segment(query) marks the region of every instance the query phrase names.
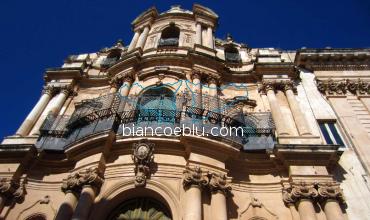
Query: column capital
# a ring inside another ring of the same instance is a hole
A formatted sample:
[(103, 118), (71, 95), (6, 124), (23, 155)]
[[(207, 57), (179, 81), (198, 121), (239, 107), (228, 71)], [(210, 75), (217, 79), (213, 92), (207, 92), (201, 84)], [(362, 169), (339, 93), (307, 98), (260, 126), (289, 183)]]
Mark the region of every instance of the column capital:
[(217, 86), (218, 82), (218, 81), (215, 77), (209, 76), (207, 79), (207, 81), (209, 85), (212, 84), (216, 84)]
[(191, 78), (192, 80), (197, 79), (201, 80), (201, 73), (199, 72), (194, 72), (191, 74)]
[(303, 199), (310, 200), (315, 200), (318, 196), (318, 192), (316, 188), (314, 183), (300, 182), (294, 183), (294, 182), (289, 185), (291, 186), (284, 189), (283, 190), (283, 198), (284, 202), (288, 205), (298, 202)]
[(189, 188), (192, 186), (203, 187), (207, 185), (208, 183), (208, 181), (206, 177), (202, 172), (201, 168), (198, 166), (196, 166), (192, 168), (188, 166), (187, 165), (185, 172), (184, 170), (184, 175), (183, 184), (184, 188)]
[(99, 190), (104, 181), (104, 179), (102, 173), (103, 172), (100, 172), (98, 168), (94, 167), (90, 167), (92, 168), (89, 168), (79, 172), (80, 177), (78, 180), (78, 184), (83, 187), (83, 186), (87, 186), (86, 185), (94, 187), (95, 189)]
[(53, 86), (51, 85), (46, 85), (43, 87), (42, 94), (47, 94), (51, 96), (53, 96), (56, 92), (57, 89)]
[(259, 91), (263, 93), (266, 93), (271, 90), (274, 91), (275, 91), (276, 87), (275, 89), (275, 83), (272, 81), (263, 81), (259, 88)]
[(294, 81), (288, 80), (286, 81), (282, 81), (280, 86), (281, 86), (284, 91), (285, 92), (289, 90), (293, 91), (295, 94), (296, 90), (296, 87), (293, 82)]
[(79, 179), (81, 177), (79, 173), (75, 173), (68, 175), (68, 176), (65, 180), (64, 178), (61, 188), (64, 193), (66, 193), (71, 192), (76, 194), (79, 193), (80, 190)]
[(2, 195), (7, 198), (12, 199), (16, 200), (14, 201), (19, 201), (23, 200), (25, 193), (24, 185), (25, 181), (17, 181), (11, 178), (1, 178), (0, 181), (0, 195)]
[(74, 94), (74, 90), (72, 85), (64, 85), (66, 86), (62, 86), (57, 88), (60, 92), (61, 93), (63, 93), (68, 96), (69, 95)]
[(318, 193), (320, 201), (325, 202), (329, 200), (333, 200), (337, 201), (341, 203), (344, 203), (345, 201), (342, 189), (340, 188), (340, 184), (336, 182), (324, 182), (322, 183), (318, 183), (317, 188), (318, 186)]
[(216, 193), (220, 192), (224, 194), (224, 195), (228, 195), (231, 194), (231, 187), (228, 183), (226, 174), (216, 173), (213, 172), (208, 174), (209, 182), (209, 187), (212, 193)]

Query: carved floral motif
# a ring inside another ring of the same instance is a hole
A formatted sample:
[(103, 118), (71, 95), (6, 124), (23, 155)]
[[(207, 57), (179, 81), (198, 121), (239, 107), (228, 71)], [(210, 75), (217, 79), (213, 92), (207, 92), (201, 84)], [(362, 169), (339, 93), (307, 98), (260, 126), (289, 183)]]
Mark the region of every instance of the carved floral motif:
[(266, 93), (270, 90), (276, 91), (277, 90), (285, 91), (290, 90), (291, 90), (294, 92), (296, 92), (296, 87), (293, 82), (292, 80), (264, 80), (259, 88), (260, 93), (261, 92)]
[(18, 202), (24, 199), (25, 192), (25, 188), (24, 183), (25, 185), (25, 180), (21, 181), (16, 181), (10, 178), (1, 178), (0, 181), (0, 195), (2, 195), (6, 197), (6, 198), (13, 199)]
[(318, 187), (318, 192), (321, 201), (332, 200), (336, 200), (343, 203), (345, 201), (344, 198), (342, 190), (339, 185), (339, 183), (333, 182), (327, 182), (325, 183), (319, 183), (317, 187)]

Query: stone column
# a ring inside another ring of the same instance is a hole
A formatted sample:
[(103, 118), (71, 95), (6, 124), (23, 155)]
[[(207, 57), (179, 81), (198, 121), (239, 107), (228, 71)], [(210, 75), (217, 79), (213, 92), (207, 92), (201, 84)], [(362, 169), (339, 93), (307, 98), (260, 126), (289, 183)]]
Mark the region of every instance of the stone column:
[(338, 183), (330, 182), (326, 183), (320, 183), (318, 184), (318, 188), (319, 198), (327, 219), (328, 220), (345, 220), (345, 218), (342, 211), (340, 206), (339, 203), (344, 201), (342, 190), (340, 188)]
[(212, 49), (213, 49), (213, 31), (211, 27), (209, 27), (211, 26), (207, 27), (207, 46)]
[(195, 107), (202, 108), (202, 91), (201, 78), (199, 74), (195, 73), (192, 75), (193, 91), (192, 91), (195, 95), (195, 103), (192, 103)]
[(109, 93), (116, 93), (118, 91), (119, 85), (118, 83), (114, 81), (115, 82), (111, 82), (111, 85)]
[(99, 175), (101, 175), (96, 168), (90, 168), (85, 171), (86, 172), (79, 173), (80, 177), (79, 180), (79, 184), (82, 188), (82, 189), (77, 205), (76, 209), (72, 217), (72, 220), (84, 220), (88, 219), (91, 207), (93, 204), (98, 191), (103, 182), (103, 178)]
[(298, 210), (300, 218), (300, 220), (317, 220), (316, 215), (315, 209), (314, 208), (313, 201), (318, 195), (318, 193), (313, 184), (308, 184), (304, 182), (300, 182), (302, 183), (293, 183), (291, 184), (291, 188), (286, 189), (286, 190), (287, 191), (283, 192), (283, 197), (285, 204), (293, 202), (296, 203)]
[(285, 120), (283, 115), (280, 109), (280, 107), (275, 95), (274, 86), (271, 82), (266, 82), (268, 83), (263, 83), (263, 90), (266, 92), (269, 103), (271, 110), (272, 116), (275, 123), (278, 135), (289, 135), (288, 128), (289, 127), (285, 124)]
[(138, 44), (137, 42), (136, 48), (140, 48), (144, 49), (145, 44), (149, 31), (149, 26), (145, 26), (143, 31), (140, 35), (139, 39), (138, 40)]
[(230, 193), (231, 187), (227, 185), (227, 179), (225, 174), (222, 174), (213, 173), (209, 174), (209, 185), (211, 192), (212, 196), (211, 197), (211, 207), (212, 219), (217, 220), (227, 220), (227, 207), (226, 196)]
[(287, 82), (289, 83), (285, 83), (284, 88), (287, 99), (295, 121), (298, 131), (300, 135), (311, 135), (312, 133), (309, 127), (308, 128), (308, 123), (302, 110), (299, 105), (298, 101), (297, 101), (293, 91), (293, 87), (292, 82)]
[(140, 32), (138, 31), (136, 31), (129, 46), (128, 51), (129, 52), (133, 50), (135, 47), (136, 49), (136, 45), (140, 35)]
[(131, 77), (126, 77), (123, 79), (123, 83), (121, 87), (120, 88), (120, 95), (124, 97), (127, 97), (130, 91), (130, 90), (133, 80)]
[(3, 208), (5, 203), (5, 199), (6, 199), (4, 195), (2, 194), (0, 194), (0, 214)]
[(200, 23), (197, 23), (196, 26), (196, 37), (195, 42), (196, 44), (200, 44), (201, 46), (202, 42), (202, 27)]
[(55, 220), (70, 220), (76, 207), (77, 201), (77, 195), (79, 190), (78, 181), (79, 177), (78, 173), (73, 175), (69, 175), (67, 179), (63, 180), (62, 190), (65, 192), (65, 196), (64, 200), (60, 206), (56, 215)]
[(183, 220), (201, 220), (202, 218), (202, 203), (201, 196), (202, 188), (207, 185), (208, 182), (206, 177), (202, 174), (200, 167), (196, 167), (192, 168), (188, 167), (187, 168), (184, 172), (184, 177), (183, 184), (185, 191), (185, 199), (184, 216)]
[(207, 35), (207, 29), (204, 29), (203, 27), (201, 34), (202, 32), (201, 40), (202, 38), (202, 44), (203, 46), (207, 46), (208, 42), (206, 41), (208, 40)]
[(25, 120), (17, 131), (16, 134), (21, 136), (25, 136), (28, 135), (34, 125), (49, 102), (53, 94), (53, 87), (48, 86), (50, 87), (45, 87), (39, 100), (32, 110), (28, 115)]
[[(67, 98), (69, 93), (71, 92), (70, 88), (63, 88), (57, 96), (55, 101), (49, 110), (48, 115), (50, 114), (51, 115), (56, 116), (60, 113), (59, 112)], [(40, 132), (39, 130), (44, 121), (47, 116), (47, 115), (44, 116), (39, 118), (42, 120), (41, 123), (37, 123), (33, 128), (31, 131), (32, 136), (33, 135), (37, 135), (41, 133)]]

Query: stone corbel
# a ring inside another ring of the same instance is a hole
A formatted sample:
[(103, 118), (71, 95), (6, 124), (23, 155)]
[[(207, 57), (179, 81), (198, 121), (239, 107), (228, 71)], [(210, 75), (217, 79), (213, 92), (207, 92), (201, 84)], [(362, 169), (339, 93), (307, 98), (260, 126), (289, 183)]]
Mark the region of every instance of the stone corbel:
[(72, 192), (73, 193), (77, 194), (79, 193), (81, 189), (79, 183), (79, 178), (81, 177), (79, 173), (75, 173), (68, 175), (68, 177), (67, 178), (63, 180), (62, 186), (61, 188), (64, 193)]
[(132, 159), (135, 165), (135, 185), (136, 187), (140, 187), (145, 186), (146, 182), (146, 181), (150, 176), (151, 171), (153, 162), (154, 162), (154, 143), (146, 142), (148, 141), (144, 140), (133, 144), (133, 148)]
[(196, 186), (201, 188), (207, 186), (208, 182), (209, 182), (207, 177), (203, 173), (200, 167), (198, 166), (196, 166), (192, 168), (190, 167), (186, 167), (186, 169), (184, 172), (184, 174), (183, 185), (185, 189), (190, 187), (192, 186)]

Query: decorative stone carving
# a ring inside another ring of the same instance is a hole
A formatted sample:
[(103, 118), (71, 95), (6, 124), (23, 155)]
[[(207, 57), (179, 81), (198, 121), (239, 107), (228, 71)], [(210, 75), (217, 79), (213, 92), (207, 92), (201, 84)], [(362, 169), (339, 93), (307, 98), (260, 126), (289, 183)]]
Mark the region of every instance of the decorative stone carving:
[(78, 184), (81, 186), (88, 185), (95, 187), (97, 189), (99, 189), (103, 183), (104, 181), (102, 174), (99, 170), (98, 168), (94, 167), (90, 168), (89, 168), (83, 171), (80, 171), (79, 174), (80, 176), (78, 180)]
[(64, 179), (62, 185), (62, 191), (66, 193), (68, 192), (79, 193), (81, 189), (84, 185), (88, 185), (92, 186), (96, 189), (99, 190), (104, 181), (102, 174), (97, 168), (93, 167), (72, 174), (67, 177), (67, 179)]
[(80, 188), (79, 183), (80, 174), (78, 173), (74, 173), (70, 175), (69, 174), (67, 178), (63, 180), (62, 187), (61, 186), (62, 191), (66, 193), (68, 192), (72, 192), (76, 193), (79, 192)]
[(152, 163), (154, 162), (154, 143), (150, 143), (145, 140), (142, 141), (138, 143), (133, 143), (133, 150), (132, 159), (135, 165), (135, 186), (139, 187), (141, 186), (145, 186), (146, 182), (146, 179), (149, 178), (151, 170)]
[(0, 194), (9, 199), (13, 199), (17, 202), (23, 201), (25, 193), (25, 188), (24, 183), (25, 185), (25, 180), (21, 181), (16, 181), (12, 179), (8, 178), (1, 178), (0, 181)]
[(251, 200), (243, 210), (239, 214), (239, 218), (240, 220), (259, 219), (278, 219), (277, 215), (273, 213), (273, 212), (266, 208), (264, 204), (258, 199), (254, 197), (252, 197)]
[(55, 87), (51, 85), (47, 85), (43, 87), (42, 94), (50, 94), (48, 95), (53, 96), (56, 92), (57, 91), (56, 87)]
[(342, 190), (339, 185), (341, 184), (334, 182), (327, 182), (325, 183), (320, 183), (317, 185), (318, 191), (318, 193), (320, 201), (324, 202), (327, 200), (336, 200), (339, 202), (343, 203), (345, 202)]
[(224, 195), (229, 195), (231, 192), (231, 188), (228, 184), (227, 182), (227, 178), (225, 174), (215, 173), (210, 173), (208, 174), (209, 182), (209, 187), (212, 193), (220, 192), (226, 194)]
[(204, 175), (203, 174), (201, 168), (197, 166), (196, 166), (193, 168), (187, 167), (185, 171), (184, 170), (184, 175), (183, 184), (184, 188), (188, 188), (191, 186), (205, 187), (208, 183), (208, 180), (206, 176)]
[(318, 197), (318, 192), (316, 188), (315, 189), (315, 184), (311, 183), (303, 182), (299, 182), (301, 183), (291, 183), (290, 187), (283, 190), (283, 199), (287, 206), (298, 201), (301, 199), (307, 199), (314, 200)]
[(296, 87), (293, 82), (294, 81), (288, 80), (264, 80), (259, 88), (259, 92), (266, 93), (270, 90), (279, 90), (283, 91), (292, 90), (293, 92), (297, 92)]
[(370, 94), (370, 82), (366, 82), (360, 79), (356, 80), (345, 79), (341, 80), (334, 81), (333, 79), (329, 79), (327, 80), (317, 80), (317, 86), (319, 91), (324, 94), (329, 95), (344, 95), (348, 92), (347, 91), (353, 94), (358, 95), (366, 95)]

